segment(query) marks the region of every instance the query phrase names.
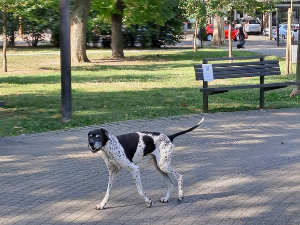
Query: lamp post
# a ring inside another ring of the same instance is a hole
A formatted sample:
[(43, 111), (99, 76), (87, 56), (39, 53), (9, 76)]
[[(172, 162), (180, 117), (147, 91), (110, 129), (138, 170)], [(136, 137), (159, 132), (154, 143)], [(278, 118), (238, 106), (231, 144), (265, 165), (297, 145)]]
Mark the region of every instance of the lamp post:
[(71, 119), (72, 113), (71, 90), (71, 67), (70, 44), (70, 5), (69, 0), (59, 0), (60, 12), (60, 52), (61, 74), (61, 98), (62, 118), (62, 122), (67, 122)]

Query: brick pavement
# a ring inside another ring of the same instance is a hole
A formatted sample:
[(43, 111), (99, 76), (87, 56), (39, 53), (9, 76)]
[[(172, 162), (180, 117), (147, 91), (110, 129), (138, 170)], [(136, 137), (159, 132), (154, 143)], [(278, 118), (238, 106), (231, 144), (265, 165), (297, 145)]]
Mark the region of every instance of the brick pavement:
[(0, 224), (10, 225), (37, 224), (124, 224), (128, 225), (137, 224), (232, 224), (236, 225), (245, 224), (249, 225), (266, 224), (300, 224), (300, 140), (299, 136), (300, 120), (300, 109), (281, 109), (279, 110), (251, 111), (227, 113), (200, 114), (151, 120), (135, 120), (102, 125), (112, 133), (117, 134), (139, 130), (159, 131), (169, 134), (194, 125), (204, 114), (205, 120), (199, 129), (175, 139), (176, 148), (172, 163), (173, 167), (183, 175), (185, 196), (181, 204), (177, 200), (177, 192), (175, 188), (167, 205), (157, 201), (167, 192), (165, 182), (154, 169), (150, 159), (146, 159), (140, 164), (143, 187), (154, 203), (153, 208), (146, 208), (146, 204), (138, 194), (131, 175), (122, 170), (115, 181), (110, 199), (105, 210), (99, 212), (93, 208), (101, 201), (105, 193), (108, 177), (105, 165), (99, 154), (92, 154), (87, 147), (87, 133), (95, 126), (30, 135), (0, 138)]

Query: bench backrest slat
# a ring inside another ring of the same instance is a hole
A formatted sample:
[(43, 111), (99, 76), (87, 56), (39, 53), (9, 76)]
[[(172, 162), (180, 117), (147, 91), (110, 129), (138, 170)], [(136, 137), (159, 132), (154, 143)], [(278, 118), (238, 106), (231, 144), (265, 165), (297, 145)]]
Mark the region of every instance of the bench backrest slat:
[(261, 61), (263, 61), (264, 60), (264, 56), (243, 56), (239, 57), (230, 57), (214, 58), (205, 58), (203, 59), (203, 63), (208, 63), (210, 61), (218, 61), (233, 60), (243, 60), (258, 59)]
[[(226, 63), (212, 64), (214, 77), (216, 79), (222, 79), (231, 78), (244, 77), (263, 76), (276, 75), (280, 75), (281, 73), (278, 61), (259, 61), (257, 62), (248, 62), (230, 63)], [(203, 75), (202, 64), (194, 66), (195, 70), (196, 80), (203, 80)]]
[[(213, 66), (224, 67), (230, 67), (239, 66), (256, 65), (278, 65), (278, 60), (269, 60), (267, 61), (254, 61), (243, 62), (227, 63), (218, 63), (212, 64)], [(194, 67), (198, 67), (200, 66), (201, 69), (202, 65), (203, 64), (198, 64), (200, 65), (195, 65)]]

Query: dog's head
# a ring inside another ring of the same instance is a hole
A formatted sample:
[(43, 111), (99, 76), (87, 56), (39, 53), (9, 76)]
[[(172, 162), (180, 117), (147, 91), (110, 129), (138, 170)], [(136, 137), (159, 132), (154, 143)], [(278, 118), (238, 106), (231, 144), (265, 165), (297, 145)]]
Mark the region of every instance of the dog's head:
[(90, 148), (90, 150), (94, 153), (98, 152), (104, 145), (105, 147), (106, 142), (109, 140), (110, 140), (108, 133), (105, 129), (101, 128), (100, 129), (96, 129), (88, 133), (88, 144)]

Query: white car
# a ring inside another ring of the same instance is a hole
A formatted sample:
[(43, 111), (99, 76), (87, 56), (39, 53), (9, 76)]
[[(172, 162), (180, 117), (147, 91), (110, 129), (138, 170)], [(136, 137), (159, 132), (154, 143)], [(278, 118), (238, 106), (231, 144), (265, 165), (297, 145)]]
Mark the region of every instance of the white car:
[(236, 26), (234, 27), (239, 28), (244, 21), (245, 24), (245, 31), (248, 33), (261, 33), (262, 29), (261, 30), (261, 25), (260, 21), (254, 18), (248, 17), (247, 18), (243, 18), (235, 20)]

